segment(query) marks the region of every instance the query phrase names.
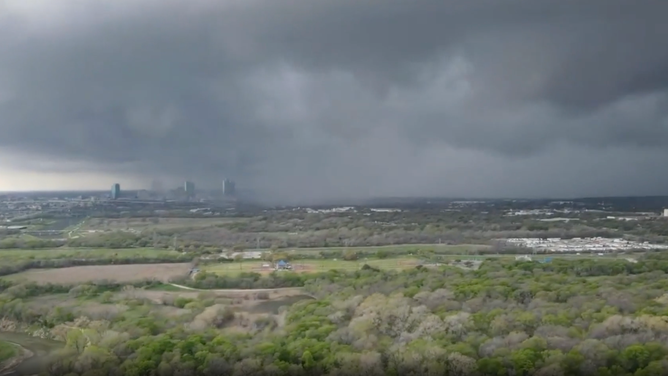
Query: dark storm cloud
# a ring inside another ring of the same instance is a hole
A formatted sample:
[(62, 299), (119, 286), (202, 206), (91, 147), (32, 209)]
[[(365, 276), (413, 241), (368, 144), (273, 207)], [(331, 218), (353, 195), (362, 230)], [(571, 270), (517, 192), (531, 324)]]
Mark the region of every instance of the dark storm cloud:
[[(629, 168), (623, 161), (640, 160), (668, 144), (668, 51), (665, 47), (667, 3), (654, 0), (559, 1), (537, 0), (416, 1), (388, 0), (381, 3), (346, 0), (308, 1), (304, 0), (194, 1), (155, 0), (78, 2), (65, 0), (31, 1), (6, 0), (0, 16), (0, 147), (55, 159), (84, 161), (98, 169), (218, 183), (222, 176), (232, 176), (261, 192), (281, 199), (388, 194), (498, 194), (485, 186), (498, 181), (463, 178), (472, 169), (492, 177), (492, 166), (498, 170), (534, 171), (566, 163), (576, 148), (587, 151), (580, 155), (593, 161), (614, 149), (621, 158), (618, 170)], [(553, 179), (554, 195), (573, 188)], [(589, 195), (598, 186), (583, 182), (578, 189)], [(508, 182), (506, 190), (531, 195)]]

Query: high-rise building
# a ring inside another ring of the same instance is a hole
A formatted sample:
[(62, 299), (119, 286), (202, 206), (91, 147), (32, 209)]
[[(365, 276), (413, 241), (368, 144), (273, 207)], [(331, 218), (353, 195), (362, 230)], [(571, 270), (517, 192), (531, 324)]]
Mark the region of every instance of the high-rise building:
[(111, 192), (111, 196), (110, 194), (111, 199), (118, 199), (120, 196), (121, 195), (120, 184), (116, 183), (112, 185)]
[(195, 194), (195, 185), (193, 182), (187, 181), (184, 184), (184, 190), (187, 196), (194, 196)]
[(222, 185), (223, 190), (223, 194), (226, 196), (234, 196), (235, 194), (235, 182), (229, 179), (225, 179), (224, 181), (223, 179), (223, 187)]

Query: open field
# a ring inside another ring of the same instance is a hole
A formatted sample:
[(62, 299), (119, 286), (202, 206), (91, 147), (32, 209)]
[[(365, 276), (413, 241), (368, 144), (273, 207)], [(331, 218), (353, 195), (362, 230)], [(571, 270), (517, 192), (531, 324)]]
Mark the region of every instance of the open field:
[(460, 244), (456, 245), (440, 244), (399, 244), (397, 245), (375, 246), (349, 247), (328, 247), (306, 248), (297, 249), (297, 251), (311, 251), (315, 252), (332, 251), (344, 251), (349, 249), (353, 249), (359, 251), (376, 251), (380, 250), (395, 251), (399, 252), (404, 251), (409, 252), (419, 250), (433, 250), (441, 252), (456, 253), (466, 253), (466, 251), (481, 250), (489, 249), (490, 245), (480, 244)]
[(81, 221), (80, 219), (72, 218), (44, 219), (46, 218), (35, 218), (31, 219), (19, 220), (14, 220), (11, 224), (21, 226), (26, 226), (28, 230), (37, 231), (63, 231), (69, 227), (73, 226)]
[[(429, 264), (430, 262), (414, 256), (405, 256), (382, 259), (370, 258), (351, 261), (324, 259), (301, 259), (291, 262), (294, 272), (301, 273), (308, 273), (321, 272), (335, 269), (348, 271), (360, 269), (365, 264), (377, 268), (387, 270), (404, 270), (413, 268), (423, 263)], [(199, 266), (201, 270), (221, 275), (237, 275), (242, 272), (255, 272), (264, 274), (271, 273), (274, 269), (262, 266), (268, 262), (254, 260), (230, 263), (212, 263)], [(517, 255), (478, 255), (452, 254), (437, 257), (443, 262), (448, 262), (458, 260), (466, 260), (483, 261), (487, 259), (498, 260), (514, 260)], [(610, 259), (615, 257), (611, 255), (599, 256), (592, 254), (575, 255), (571, 254), (532, 255), (533, 260), (541, 262), (547, 259)], [(622, 259), (624, 257), (616, 257)]]
[(21, 240), (24, 241), (32, 241), (41, 240), (41, 238), (37, 236), (26, 233), (18, 233), (20, 234), (13, 235), (12, 238), (16, 238)]
[(170, 257), (176, 257), (181, 254), (176, 251), (164, 249), (148, 248), (109, 249), (107, 248), (66, 248), (32, 250), (20, 249), (0, 250), (0, 263), (33, 260), (56, 259), (96, 259), (119, 258), (147, 258)]
[(75, 284), (96, 281), (105, 280), (122, 283), (152, 279), (158, 280), (166, 282), (172, 278), (179, 277), (186, 275), (192, 267), (190, 263), (172, 264), (137, 264), (125, 265), (81, 266), (56, 269), (33, 269), (23, 272), (7, 276), (2, 278), (15, 281), (23, 281), (41, 283), (68, 284)]
[[(140, 259), (175, 258), (184, 255), (175, 250), (149, 247), (112, 249), (108, 248), (85, 248), (61, 247), (52, 249), (0, 249), (0, 264), (37, 260), (74, 259), (121, 259), (125, 258)], [(318, 260), (317, 262), (326, 266), (332, 261), (320, 260), (320, 253), (339, 252), (347, 250), (359, 252), (371, 252), (381, 250), (387, 250), (394, 254), (389, 256), (405, 257), (411, 256), (419, 251), (437, 249), (436, 254), (443, 258), (477, 258), (514, 257), (514, 255), (503, 255), (491, 254), (477, 255), (473, 252), (467, 252), (467, 250), (480, 249), (481, 245), (457, 245), (435, 246), (396, 245), (383, 247), (311, 248), (297, 248), (289, 250), (280, 249), (276, 252), (291, 255), (299, 255)], [(576, 255), (572, 254), (541, 254), (533, 257), (542, 258), (548, 257), (557, 258), (616, 257), (624, 257), (611, 254), (600, 256), (589, 254)], [(339, 261), (334, 261), (334, 265), (346, 265), (355, 262)], [(227, 265), (231, 269), (240, 269), (239, 264)], [(260, 249), (261, 253), (271, 251), (266, 249)], [(240, 268), (245, 269), (246, 263)], [(258, 260), (256, 264), (262, 264)], [(362, 263), (362, 259), (357, 262)], [(372, 258), (368, 259), (374, 262)]]
[[(382, 259), (374, 259), (350, 261), (340, 260), (295, 260), (292, 264), (294, 272), (301, 273), (309, 273), (326, 271), (334, 269), (345, 270), (356, 270), (360, 268), (365, 264), (377, 268), (389, 270), (401, 270), (411, 268), (418, 265), (418, 259), (410, 257), (400, 257), (402, 258)], [(267, 263), (260, 261), (245, 261), (243, 262), (230, 263), (210, 264), (201, 266), (200, 269), (207, 272), (224, 275), (234, 275), (243, 272), (272, 273), (273, 268), (263, 268), (262, 265)]]
[[(320, 254), (335, 253), (339, 253), (347, 251), (352, 251), (369, 254), (385, 250), (389, 257), (411, 255), (426, 251), (441, 255), (474, 255), (490, 249), (489, 245), (475, 244), (449, 245), (437, 244), (403, 244), (401, 245), (379, 246), (345, 247), (329, 247), (279, 248), (275, 250), (264, 248), (248, 248), (246, 252), (273, 252), (290, 255), (299, 255), (308, 258), (320, 258)], [(214, 259), (216, 256), (207, 255), (206, 258)]]
[(226, 224), (241, 220), (234, 218), (164, 218), (152, 217), (150, 218), (89, 218), (79, 227), (78, 232), (97, 231), (134, 230), (139, 231), (150, 229), (163, 230), (182, 228), (189, 228), (208, 227)]
[(352, 250), (360, 252), (368, 252), (387, 251), (393, 253), (409, 253), (421, 251), (433, 251), (440, 254), (462, 254), (473, 253), (490, 249), (490, 245), (478, 244), (466, 244), (456, 245), (434, 244), (403, 244), (399, 245), (377, 246), (347, 247), (328, 247), (306, 248), (279, 249), (279, 252), (294, 252), (300, 254), (307, 254), (325, 252), (340, 252), (348, 250)]

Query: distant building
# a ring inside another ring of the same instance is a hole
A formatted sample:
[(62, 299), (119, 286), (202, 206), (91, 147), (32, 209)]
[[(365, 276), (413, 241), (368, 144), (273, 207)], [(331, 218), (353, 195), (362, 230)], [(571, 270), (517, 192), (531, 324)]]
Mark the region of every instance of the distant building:
[(146, 200), (151, 198), (151, 195), (149, 191), (147, 190), (139, 190), (136, 195), (137, 198), (139, 199)]
[(664, 217), (668, 217), (668, 209), (664, 209), (663, 214)]
[(187, 181), (184, 184), (184, 190), (186, 194), (186, 195), (191, 197), (195, 195), (195, 185), (193, 182)]
[(231, 180), (227, 179), (226, 178), (223, 182), (223, 187), (222, 185), (223, 190), (223, 194), (226, 196), (234, 196), (235, 194), (235, 182)]
[(151, 188), (150, 188), (152, 192), (161, 192), (164, 190), (163, 185), (160, 181), (156, 180), (153, 180), (151, 184)]
[(27, 226), (5, 226), (4, 228), (8, 230), (23, 230), (27, 229)]
[(117, 184), (113, 184), (111, 190), (111, 196), (110, 194), (111, 199), (118, 199), (120, 196), (121, 195), (120, 184), (116, 183)]

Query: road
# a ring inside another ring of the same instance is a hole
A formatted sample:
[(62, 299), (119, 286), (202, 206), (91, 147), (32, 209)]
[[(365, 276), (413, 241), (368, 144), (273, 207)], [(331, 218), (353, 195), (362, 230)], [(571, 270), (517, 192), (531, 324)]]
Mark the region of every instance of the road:
[(73, 233), (79, 231), (84, 223), (85, 223), (87, 218), (83, 220), (78, 224), (71, 230), (68, 233), (68, 238), (76, 238), (79, 236), (73, 236)]

